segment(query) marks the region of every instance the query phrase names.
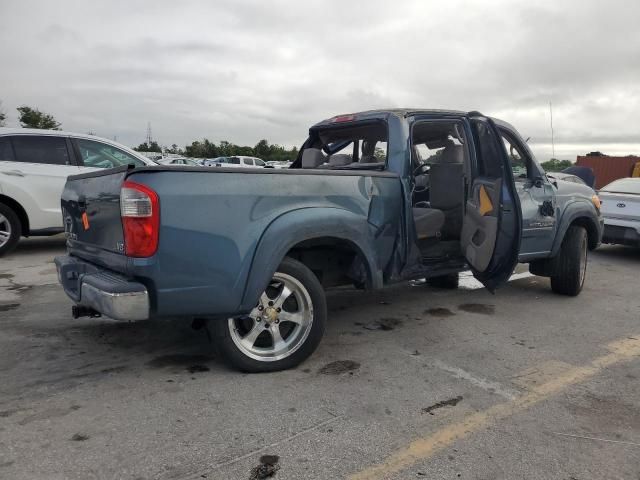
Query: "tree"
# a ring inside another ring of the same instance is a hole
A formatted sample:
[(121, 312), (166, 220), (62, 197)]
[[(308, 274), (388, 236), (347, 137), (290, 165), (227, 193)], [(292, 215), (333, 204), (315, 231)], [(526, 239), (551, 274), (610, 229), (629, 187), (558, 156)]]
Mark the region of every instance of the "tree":
[(47, 114), (36, 109), (24, 105), (17, 108), (20, 115), (18, 120), (23, 128), (34, 128), (39, 129), (60, 130), (61, 123), (57, 122), (51, 114)]
[(541, 165), (545, 171), (552, 172), (560, 172), (565, 169), (573, 165), (573, 163), (569, 160), (560, 160), (553, 158), (548, 161), (541, 163)]
[(6, 122), (6, 113), (2, 109), (1, 107), (2, 103), (0, 100), (0, 127), (1, 127), (5, 126)]
[(165, 147), (164, 149), (165, 153), (172, 154), (177, 154), (182, 155), (183, 153), (182, 149), (179, 148), (177, 144), (176, 145), (175, 143), (170, 146), (172, 147)]
[(141, 144), (137, 147), (134, 147), (133, 150), (141, 152), (153, 152), (162, 153), (162, 149), (158, 144), (156, 141), (152, 141), (150, 145), (145, 142)]

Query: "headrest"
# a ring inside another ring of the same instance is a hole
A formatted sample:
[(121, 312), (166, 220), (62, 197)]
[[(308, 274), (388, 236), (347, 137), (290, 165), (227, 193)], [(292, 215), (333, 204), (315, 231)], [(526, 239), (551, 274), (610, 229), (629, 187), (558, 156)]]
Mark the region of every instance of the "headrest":
[(316, 168), (322, 164), (326, 162), (326, 158), (320, 149), (314, 148), (305, 148), (302, 155), (302, 169), (307, 168), (311, 169)]

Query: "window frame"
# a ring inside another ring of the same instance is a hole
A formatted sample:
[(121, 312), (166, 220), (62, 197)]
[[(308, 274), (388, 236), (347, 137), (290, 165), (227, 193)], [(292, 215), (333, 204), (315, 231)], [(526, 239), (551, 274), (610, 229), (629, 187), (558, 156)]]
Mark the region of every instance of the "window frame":
[[(468, 171), (469, 166), (475, 168), (471, 145), (472, 147), (474, 139), (469, 137), (470, 135), (466, 128), (465, 123), (462, 118), (449, 118), (445, 117), (441, 118), (424, 118), (417, 116), (411, 123), (409, 131), (409, 136), (408, 140), (411, 174), (412, 178), (417, 166), (418, 168), (417, 161), (414, 156), (414, 145), (413, 141), (414, 135), (414, 129), (423, 124), (436, 123), (456, 123), (460, 125), (460, 129), (463, 135), (465, 141), (462, 145), (464, 149), (464, 160), (465, 164), (464, 171)], [(426, 161), (421, 163), (424, 164), (430, 165)]]
[[(39, 165), (46, 165), (62, 167), (78, 167), (78, 158), (69, 137), (65, 135), (56, 135), (36, 134), (32, 133), (24, 134), (16, 133), (18, 134), (7, 135), (6, 138), (8, 138), (13, 152), (13, 162), (22, 164)], [(24, 137), (33, 138), (51, 138), (63, 140), (67, 151), (67, 156), (69, 160), (68, 164), (33, 162), (27, 162), (19, 160), (16, 150), (15, 143), (14, 144), (16, 138), (26, 138)]]
[[(329, 124), (316, 125), (309, 130), (309, 137), (300, 150), (298, 159), (300, 158), (304, 149), (309, 148), (320, 148), (325, 155), (330, 156), (351, 145), (353, 164), (368, 165), (375, 165), (376, 168), (361, 168), (365, 170), (388, 171), (389, 167), (389, 155), (390, 133), (389, 122), (385, 119), (377, 118), (375, 119), (367, 119)], [(319, 135), (323, 132), (352, 128), (356, 129), (375, 125), (382, 125), (386, 132), (386, 154), (384, 162), (377, 162), (374, 164), (359, 164), (362, 139), (352, 140), (347, 143), (339, 149), (332, 152), (324, 148), (332, 144), (322, 145), (321, 147), (313, 146), (317, 143), (323, 143)], [(358, 168), (346, 166), (347, 167), (338, 167), (326, 168), (329, 170), (357, 170)], [(380, 166), (384, 168), (377, 168)]]
[(0, 157), (0, 161), (11, 162), (17, 162), (14, 148), (11, 135), (3, 135), (5, 136), (0, 136), (0, 140), (2, 139), (6, 139), (8, 146), (10, 151), (11, 157), (10, 159), (1, 159)]
[[(86, 165), (82, 156), (80, 148), (79, 141), (85, 141), (97, 143), (114, 149), (128, 156), (132, 157), (142, 163), (142, 165), (136, 165), (136, 168), (141, 167), (148, 166), (148, 164), (139, 159), (118, 147), (101, 141), (97, 139), (89, 138), (76, 137), (72, 137), (68, 139), (73, 146), (75, 155), (77, 158), (77, 165), (81, 167), (94, 168), (104, 168), (102, 167), (97, 167), (90, 165)], [(113, 167), (117, 167), (117, 165)]]

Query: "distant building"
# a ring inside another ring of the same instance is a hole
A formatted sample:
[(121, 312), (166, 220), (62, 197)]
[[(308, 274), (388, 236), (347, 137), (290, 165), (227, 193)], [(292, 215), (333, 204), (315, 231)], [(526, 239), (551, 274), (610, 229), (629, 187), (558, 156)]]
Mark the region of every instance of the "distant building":
[(640, 163), (640, 157), (635, 155), (621, 156), (609, 156), (599, 152), (591, 152), (584, 156), (577, 156), (576, 165), (581, 166), (588, 167), (592, 169), (596, 178), (595, 187), (597, 189), (601, 188), (616, 179), (634, 176), (633, 175), (636, 164)]

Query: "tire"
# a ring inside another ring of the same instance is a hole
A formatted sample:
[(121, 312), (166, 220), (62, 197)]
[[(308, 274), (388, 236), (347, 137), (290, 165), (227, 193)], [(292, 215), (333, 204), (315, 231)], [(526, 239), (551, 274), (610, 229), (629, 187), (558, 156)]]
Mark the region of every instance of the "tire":
[(254, 373), (278, 371), (295, 367), (311, 355), (319, 344), (324, 333), (327, 315), (326, 299), (322, 286), (312, 271), (299, 261), (286, 257), (277, 269), (267, 290), (262, 294), (258, 305), (248, 315), (214, 322), (215, 333), (214, 340), (217, 349), (232, 366), (242, 371)]
[(560, 251), (556, 260), (556, 265), (553, 273), (551, 276), (551, 288), (556, 293), (569, 296), (577, 296), (583, 287), (586, 276), (586, 271), (588, 255), (588, 249), (587, 232), (582, 226), (573, 225), (569, 227), (563, 239)]
[(0, 257), (8, 253), (15, 248), (22, 234), (22, 229), (20, 221), (17, 215), (11, 208), (4, 204), (0, 203)]
[(435, 277), (427, 279), (427, 283), (431, 286), (436, 288), (447, 289), (457, 289), (459, 285), (459, 277), (458, 273), (449, 274)]

